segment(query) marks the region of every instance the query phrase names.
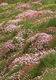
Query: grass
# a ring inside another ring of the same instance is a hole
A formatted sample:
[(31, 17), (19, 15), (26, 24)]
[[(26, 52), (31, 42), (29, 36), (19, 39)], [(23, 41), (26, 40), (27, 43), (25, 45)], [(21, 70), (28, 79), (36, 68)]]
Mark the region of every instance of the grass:
[(44, 22), (37, 26), (39, 31), (44, 30), (42, 29), (50, 27), (53, 26), (51, 27), (55, 26), (56, 28), (56, 18), (53, 18), (48, 21), (49, 22)]
[(24, 47), (23, 49), (23, 53), (27, 52), (29, 47), (30, 47), (31, 43), (32, 42), (27, 42)]
[(7, 62), (4, 60), (0, 60), (0, 68), (3, 67), (7, 66)]
[(17, 1), (13, 0), (0, 0), (0, 3), (5, 2), (11, 3), (15, 3), (21, 0), (15, 0)]
[(27, 38), (29, 34), (25, 33), (24, 35), (23, 33), (23, 38), (26, 39)]
[(4, 77), (3, 80), (5, 80), (14, 73), (17, 72), (22, 68), (21, 65), (19, 65), (14, 69), (10, 70)]
[(51, 48), (56, 49), (56, 36), (55, 34), (50, 42), (49, 41), (48, 47)]
[(5, 67), (9, 66), (8, 65), (6, 61), (7, 60), (0, 60), (0, 76), (1, 76), (3, 71)]
[(55, 0), (47, 0), (49, 1), (45, 0), (41, 0), (42, 4), (49, 4), (47, 3), (51, 4), (49, 3), (55, 3)]
[(47, 73), (43, 76), (42, 77), (40, 80), (56, 80), (56, 69), (55, 71), (49, 72)]
[[(56, 18), (54, 17), (50, 19), (46, 22), (42, 22), (42, 23), (38, 25), (39, 24), (35, 25), (33, 24), (35, 20), (36, 19), (32, 20), (26, 20), (20, 23), (22, 25), (23, 23), (23, 25), (26, 30), (29, 29), (33, 31), (34, 32), (40, 32), (45, 28), (52, 27), (50, 26), (55, 26), (56, 28)], [(50, 16), (48, 15), (41, 15), (43, 16), (39, 16), (37, 19), (37, 20), (47, 16)]]
[(4, 39), (2, 39), (1, 38), (0, 43), (5, 42), (12, 39), (17, 33), (17, 30), (16, 30), (12, 32), (12, 34), (7, 33), (9, 34), (6, 33), (3, 35), (7, 34)]
[(55, 53), (50, 53), (52, 54), (49, 54), (40, 60), (40, 61), (39, 65), (38, 65), (31, 69), (28, 73), (30, 77), (28, 78), (32, 79), (37, 76), (39, 76), (43, 74), (46, 69), (51, 68), (55, 68), (56, 67), (56, 53), (54, 54)]

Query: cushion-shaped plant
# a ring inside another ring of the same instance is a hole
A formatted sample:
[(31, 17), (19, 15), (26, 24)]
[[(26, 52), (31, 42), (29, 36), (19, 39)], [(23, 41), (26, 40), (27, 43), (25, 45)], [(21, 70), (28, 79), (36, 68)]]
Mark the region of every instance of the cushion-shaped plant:
[(47, 33), (50, 34), (56, 34), (56, 27), (53, 26), (53, 27), (44, 28), (42, 31)]

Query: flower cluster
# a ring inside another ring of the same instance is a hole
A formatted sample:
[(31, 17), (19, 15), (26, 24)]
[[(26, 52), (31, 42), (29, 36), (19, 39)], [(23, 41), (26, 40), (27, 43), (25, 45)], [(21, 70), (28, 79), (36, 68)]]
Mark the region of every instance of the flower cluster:
[(19, 26), (17, 26), (13, 24), (8, 25), (5, 29), (5, 32), (11, 32), (18, 29), (19, 28), (21, 27)]
[(7, 7), (2, 7), (3, 10), (6, 10), (11, 8), (14, 7), (19, 4), (19, 3), (20, 2), (16, 3), (6, 6)]
[(25, 19), (35, 19), (37, 16), (45, 14), (52, 14), (54, 12), (50, 10), (37, 11), (35, 10), (27, 10), (27, 11), (17, 15), (16, 18)]
[(48, 43), (52, 38), (53, 37), (45, 33), (40, 33), (39, 37), (38, 38), (38, 42), (37, 40), (38, 44), (37, 47), (38, 49), (42, 49), (47, 46)]
[[(27, 71), (35, 66), (36, 66), (35, 62), (32, 64), (29, 65), (27, 64), (27, 66), (22, 69), (22, 70), (17, 71), (17, 72), (13, 73), (11, 76), (7, 77), (8, 80), (12, 80), (15, 79), (15, 80), (18, 79), (18, 80), (21, 80), (22, 77), (26, 71)], [(56, 51), (54, 50), (43, 51), (43, 52), (36, 53), (35, 55), (34, 54), (26, 54), (26, 57), (27, 59), (23, 59), (23, 60), (27, 60), (28, 58), (27, 56), (30, 56), (31, 57), (30, 55), (36, 56), (35, 58), (37, 63), (37, 58), (39, 58), (38, 60), (40, 60), (40, 58), (42, 58), (48, 54), (54, 53), (55, 55)], [(18, 60), (19, 57), (17, 58), (12, 62), (13, 63), (14, 61), (17, 60), (16, 63), (14, 65), (12, 64), (13, 66), (10, 66), (10, 69), (12, 69), (12, 70), (14, 69), (19, 65), (16, 64), (17, 63), (17, 61), (20, 61)], [(24, 80), (26, 80), (29, 75), (26, 74)], [(39, 53), (42, 54), (42, 56), (37, 57)], [(13, 66), (15, 66), (14, 68)], [(30, 61), (31, 62), (31, 60)], [(25, 57), (24, 57), (25, 58)], [(21, 60), (22, 61), (22, 60)], [(34, 61), (34, 60), (33, 61)], [(23, 61), (24, 62), (24, 61)], [(38, 61), (39, 62), (39, 61)], [(19, 63), (19, 62), (18, 62)], [(16, 65), (16, 66), (15, 65)]]
[(31, 19), (36, 17), (36, 15), (37, 11), (33, 10), (28, 10), (22, 13), (15, 17), (18, 18), (22, 18), (20, 19), (24, 18), (23, 19), (27, 18)]
[(37, 33), (37, 34), (33, 36), (26, 40), (28, 41), (25, 42), (31, 42), (31, 44), (32, 42), (31, 47), (35, 47), (35, 49), (36, 51), (41, 50), (45, 48), (47, 48), (48, 44), (48, 42), (52, 39), (52, 35), (49, 35), (45, 33)]
[(27, 8), (32, 8), (32, 6), (28, 3), (24, 3), (26, 4), (22, 4), (16, 7), (15, 9), (17, 10), (21, 10)]
[(14, 42), (16, 39), (17, 43), (14, 44), (17, 45), (19, 50), (20, 49), (23, 47), (25, 39), (24, 41), (23, 37), (23, 33), (21, 31), (19, 32), (18, 33), (14, 38)]
[(3, 23), (0, 23), (0, 33), (4, 32), (4, 30)]
[(9, 51), (10, 50), (14, 50), (15, 47), (12, 43), (12, 41), (9, 41), (5, 43), (3, 47), (4, 47)]
[(49, 33), (53, 33), (52, 34), (56, 33), (56, 27), (52, 26), (52, 27), (45, 28), (44, 27), (43, 32)]
[(0, 58), (3, 58), (1, 57), (6, 56), (6, 54), (10, 52), (10, 51), (14, 51), (16, 49), (14, 44), (13, 44), (11, 40), (10, 40), (6, 42), (5, 42), (0, 51)]
[(8, 6), (8, 3), (4, 3), (4, 2), (0, 4), (0, 6)]
[(3, 23), (0, 23), (0, 27), (3, 26)]
[(54, 17), (50, 16), (49, 17), (45, 17), (37, 20), (32, 24), (37, 25), (38, 25), (44, 22), (47, 22), (52, 18)]
[(34, 54), (25, 54), (25, 55), (14, 59), (14, 62), (13, 60), (10, 66), (9, 64), (9, 68), (14, 66), (14, 64), (18, 64), (18, 63), (22, 65), (24, 64), (28, 65), (35, 64), (33, 63), (38, 64), (39, 58), (38, 59), (38, 54), (36, 53)]
[(32, 4), (41, 5), (43, 4), (39, 1), (35, 1), (33, 2), (32, 3)]
[(13, 74), (9, 77), (8, 76), (8, 80), (14, 80), (12, 79), (18, 80), (16, 79), (21, 80), (23, 79), (21, 79), (23, 74), (24, 74), (24, 71), (21, 70)]
[(10, 20), (9, 19), (8, 24), (17, 24), (22, 21), (24, 20), (20, 19), (14, 19), (16, 20), (12, 19), (14, 20)]

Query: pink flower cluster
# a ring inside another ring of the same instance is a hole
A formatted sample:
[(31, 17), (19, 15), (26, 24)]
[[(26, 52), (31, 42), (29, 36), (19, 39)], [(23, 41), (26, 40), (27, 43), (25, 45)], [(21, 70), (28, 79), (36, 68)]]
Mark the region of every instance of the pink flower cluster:
[(8, 6), (8, 3), (4, 3), (4, 2), (0, 4), (0, 6)]
[(12, 41), (9, 41), (5, 43), (4, 46), (8, 51), (10, 50), (14, 50), (15, 47), (12, 43)]
[(21, 19), (17, 19), (13, 20), (9, 20), (8, 23), (11, 24), (17, 24), (22, 21), (24, 20)]
[(0, 23), (0, 33), (4, 32), (4, 30), (3, 23)]
[(54, 12), (50, 10), (37, 11), (35, 10), (27, 10), (27, 11), (17, 15), (16, 18), (25, 19), (35, 19), (37, 16), (45, 14), (52, 14)]
[(18, 29), (19, 28), (21, 27), (19, 26), (17, 26), (13, 24), (8, 25), (5, 29), (5, 32), (11, 32)]
[(6, 42), (5, 43), (2, 48), (1, 50), (5, 51), (4, 52), (4, 53), (10, 51), (10, 50), (14, 50), (15, 49), (15, 45), (13, 44), (11, 40)]
[(32, 2), (32, 4), (42, 5), (43, 4), (39, 1), (36, 1)]
[(23, 48), (25, 39), (23, 39), (23, 32), (19, 31), (18, 34), (13, 38), (16, 39), (17, 43), (14, 44), (18, 46), (18, 50), (19, 49)]
[(55, 26), (51, 26), (47, 28), (45, 28), (44, 27), (43, 32), (50, 33), (56, 33), (56, 27)]
[(52, 35), (49, 35), (45, 33), (37, 33), (37, 34), (32, 37), (29, 38), (29, 40), (28, 38), (26, 42), (31, 42), (33, 44), (31, 45), (32, 47), (35, 46), (35, 49), (38, 50), (44, 49), (45, 46), (47, 49), (48, 43), (52, 38)]
[(16, 49), (14, 44), (13, 44), (11, 40), (10, 40), (6, 42), (5, 42), (0, 51), (0, 57), (1, 59), (4, 55), (6, 58), (7, 54), (11, 51), (14, 51)]
[(16, 10), (21, 10), (27, 8), (32, 8), (31, 4), (27, 3), (19, 5), (16, 7)]
[(9, 65), (9, 69), (12, 68), (19, 63), (19, 64), (23, 65), (24, 64), (29, 65), (34, 64), (38, 64), (39, 58), (38, 59), (38, 54), (36, 53), (34, 54), (26, 54), (20, 57), (15, 58), (14, 61), (11, 61), (13, 62)]
[(37, 46), (38, 44), (37, 48), (40, 49), (44, 49), (42, 48), (47, 47), (48, 42), (52, 39), (52, 36), (45, 33), (40, 33), (39, 38), (38, 36)]
[(3, 23), (0, 23), (0, 27), (3, 26)]
[(38, 25), (44, 22), (47, 22), (54, 17), (50, 16), (47, 16), (49, 17), (45, 17), (37, 20), (32, 24), (37, 25)]

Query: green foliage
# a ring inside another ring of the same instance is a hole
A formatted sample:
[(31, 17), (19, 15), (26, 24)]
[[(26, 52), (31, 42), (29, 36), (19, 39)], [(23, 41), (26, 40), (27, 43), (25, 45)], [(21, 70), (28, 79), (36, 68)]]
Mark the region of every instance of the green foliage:
[(23, 52), (26, 52), (30, 46), (32, 44), (29, 42), (27, 42), (24, 47), (23, 50)]
[(4, 39), (2, 39), (1, 38), (0, 43), (5, 42), (11, 39), (17, 34), (17, 30), (16, 30), (11, 33), (13, 34), (5, 33), (4, 34), (4, 35), (7, 34)]
[(52, 68), (56, 67), (56, 53), (52, 53), (48, 54), (48, 55), (41, 59), (40, 58), (40, 62), (39, 65), (38, 65), (31, 69), (28, 73), (30, 77), (30, 78), (34, 78), (34, 77), (42, 75), (44, 71), (48, 68)]
[(50, 71), (52, 72), (47, 71), (49, 72), (47, 73), (43, 76), (42, 77), (40, 80), (56, 80), (56, 70), (54, 71)]
[(45, 0), (41, 0), (42, 4), (49, 4), (47, 3), (51, 4), (49, 3), (55, 3), (55, 0), (47, 0), (49, 1)]
[(48, 22), (44, 22), (37, 26), (38, 27), (38, 31), (39, 29), (40, 31), (44, 29), (45, 28), (52, 27), (50, 26), (55, 26), (56, 28), (56, 18), (52, 18), (51, 20), (50, 18)]
[(23, 37), (25, 40), (28, 36), (28, 34), (26, 32), (24, 35), (23, 33)]
[(7, 75), (4, 76), (3, 80), (7, 80), (5, 79), (10, 76), (14, 73), (20, 70), (21, 69), (21, 65), (19, 65), (14, 69), (10, 70), (7, 74)]
[(4, 68), (8, 66), (8, 64), (6, 60), (0, 60), (0, 76), (1, 76), (4, 69)]
[(56, 53), (54, 54), (55, 53), (51, 53), (49, 54), (42, 59), (40, 60), (40, 64), (46, 68), (56, 67)]
[(56, 46), (56, 36), (55, 34), (50, 42), (49, 41), (48, 47), (50, 48), (54, 48), (55, 50)]
[(41, 75), (43, 70), (45, 69), (39, 65), (37, 66), (36, 66), (29, 71), (29, 73), (28, 73), (30, 77), (29, 78), (31, 79), (37, 76), (40, 76)]
[(51, 18), (53, 19), (50, 19), (47, 25), (48, 27), (51, 26), (55, 26), (56, 28), (56, 18)]
[(32, 48), (29, 48), (28, 51), (28, 53), (34, 53), (36, 51)]
[(17, 39), (15, 38), (13, 38), (13, 44), (18, 43)]
[(48, 3), (47, 0), (41, 0), (42, 5), (43, 4), (47, 4)]
[(18, 0), (14, 1), (16, 0), (0, 0), (0, 3), (4, 2), (13, 3), (20, 1)]
[(7, 62), (4, 60), (0, 60), (0, 68), (3, 67), (7, 66)]

